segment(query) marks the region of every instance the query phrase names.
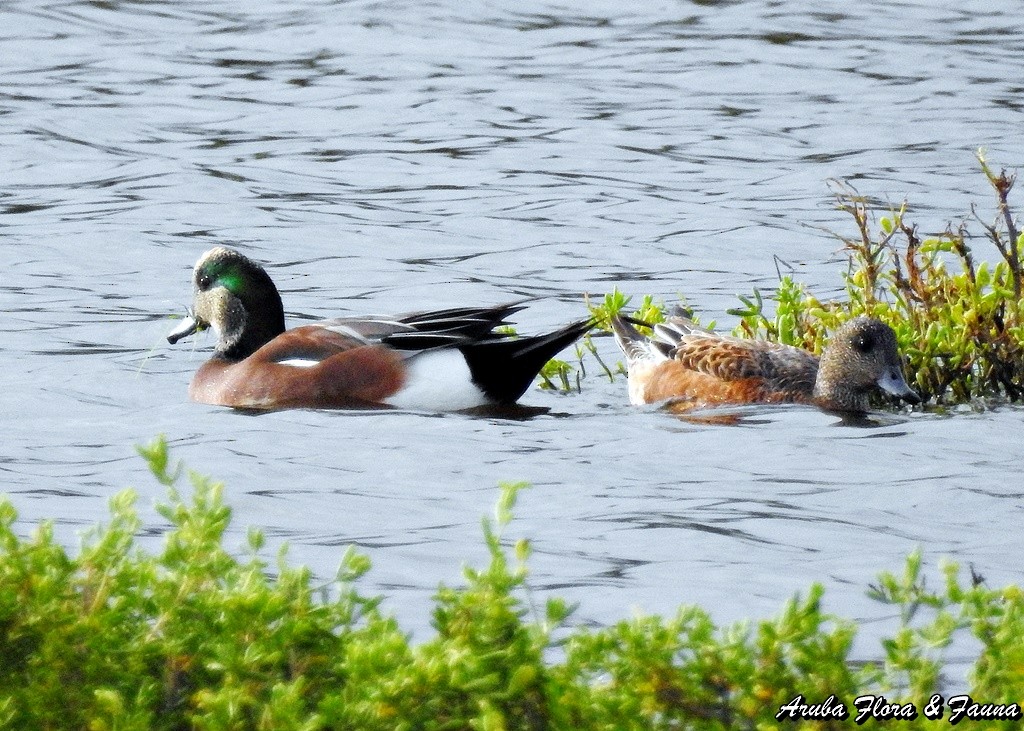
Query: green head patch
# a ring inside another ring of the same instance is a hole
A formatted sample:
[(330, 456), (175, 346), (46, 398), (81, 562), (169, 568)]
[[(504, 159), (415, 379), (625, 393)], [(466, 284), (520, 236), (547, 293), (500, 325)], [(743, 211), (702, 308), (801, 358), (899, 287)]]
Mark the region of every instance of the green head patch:
[(246, 279), (239, 262), (217, 259), (208, 262), (202, 266), (196, 275), (196, 284), (199, 290), (206, 291), (215, 286), (222, 286), (237, 296), (241, 297), (245, 288)]

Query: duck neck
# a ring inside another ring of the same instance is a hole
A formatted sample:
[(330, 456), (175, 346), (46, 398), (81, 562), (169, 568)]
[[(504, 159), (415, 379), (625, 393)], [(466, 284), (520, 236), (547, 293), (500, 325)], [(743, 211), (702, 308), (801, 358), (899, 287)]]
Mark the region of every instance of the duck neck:
[(851, 412), (867, 412), (870, 405), (868, 392), (862, 389), (835, 381), (826, 376), (823, 377), (824, 369), (819, 369), (818, 377), (815, 383), (813, 394), (813, 399), (820, 407), (832, 410)]
[(231, 327), (218, 334), (217, 357), (232, 362), (243, 360), (285, 331), (285, 323), (282, 302), (275, 288), (270, 295), (264, 296), (260, 301), (246, 305), (235, 298), (229, 306), (230, 311), (225, 321), (231, 323)]

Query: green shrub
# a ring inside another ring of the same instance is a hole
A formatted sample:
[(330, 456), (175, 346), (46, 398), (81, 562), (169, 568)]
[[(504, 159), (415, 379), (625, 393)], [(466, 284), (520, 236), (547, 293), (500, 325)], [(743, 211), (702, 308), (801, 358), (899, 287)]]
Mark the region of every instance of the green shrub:
[[(151, 555), (134, 543), (140, 527), (131, 491), (111, 499), (111, 522), (90, 533), (74, 557), (54, 541), (52, 526), (44, 523), (27, 539), (12, 531), (16, 513), (8, 501), (0, 502), (0, 724), (4, 729), (119, 731), (151, 729), (356, 729), (713, 729), (838, 728), (850, 722), (776, 720), (780, 708), (800, 698), (819, 704), (832, 695), (854, 717), (856, 697), (876, 693), (923, 710), (932, 695), (943, 691), (944, 650), (958, 634), (971, 633), (980, 648), (970, 676), (969, 692), (981, 702), (1020, 703), (1024, 680), (1024, 595), (1017, 586), (991, 590), (976, 576), (964, 587), (954, 564), (944, 565), (942, 589), (929, 592), (921, 574), (921, 555), (912, 554), (902, 575), (882, 574), (871, 595), (898, 608), (901, 619), (874, 662), (854, 662), (850, 656), (856, 625), (823, 612), (820, 585), (789, 602), (777, 618), (719, 628), (700, 607), (682, 607), (673, 617), (641, 616), (601, 629), (569, 628), (570, 609), (555, 597), (536, 610), (526, 590), (529, 543), (520, 539), (509, 554), (501, 538), (522, 485), (504, 485), (495, 518), (482, 521), (490, 561), (484, 569), (466, 569), (464, 587), (440, 587), (434, 612), (435, 636), (417, 644), (354, 586), (370, 565), (364, 556), (347, 551), (335, 581), (318, 587), (307, 568), (289, 566), (282, 552), (272, 577), (257, 553), (264, 543), (259, 531), (249, 531), (249, 555), (238, 559), (222, 546), (231, 513), (222, 500), (223, 485), (191, 472), (192, 496), (187, 502), (175, 489), (180, 470), (170, 470), (166, 444), (161, 439), (141, 451), (171, 497), (159, 510), (171, 525), (160, 553)], [(931, 728), (935, 723), (920, 715), (900, 727)], [(1002, 720), (989, 727), (1018, 728), (1020, 721)]]

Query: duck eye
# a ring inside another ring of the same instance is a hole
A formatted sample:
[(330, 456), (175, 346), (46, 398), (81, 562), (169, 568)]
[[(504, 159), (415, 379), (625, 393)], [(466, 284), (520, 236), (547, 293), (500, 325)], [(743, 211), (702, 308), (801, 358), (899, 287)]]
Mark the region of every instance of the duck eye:
[(871, 351), (874, 345), (874, 340), (869, 334), (860, 333), (855, 336), (852, 341), (853, 346), (858, 352), (865, 353)]
[(204, 273), (199, 276), (197, 280), (197, 284), (200, 290), (204, 291), (208, 290), (211, 286), (213, 282), (212, 277), (208, 274)]

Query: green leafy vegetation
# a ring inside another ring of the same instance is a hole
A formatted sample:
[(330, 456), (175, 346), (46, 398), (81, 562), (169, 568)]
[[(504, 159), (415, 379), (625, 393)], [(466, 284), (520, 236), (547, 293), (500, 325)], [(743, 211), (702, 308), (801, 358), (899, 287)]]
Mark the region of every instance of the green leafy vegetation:
[[(111, 522), (90, 532), (75, 555), (55, 542), (52, 526), (44, 523), (29, 537), (18, 537), (11, 502), (0, 501), (0, 728), (46, 730), (269, 729), (700, 729), (841, 728), (850, 720), (776, 720), (780, 708), (835, 700), (856, 716), (860, 695), (873, 694), (923, 710), (934, 694), (965, 689), (980, 703), (1018, 704), (1024, 684), (1024, 596), (1019, 587), (991, 588), (974, 575), (965, 585), (955, 564), (942, 565), (943, 584), (935, 591), (926, 586), (919, 553), (911, 556), (902, 575), (883, 573), (870, 594), (894, 607), (895, 630), (869, 663), (850, 658), (856, 624), (824, 612), (821, 585), (790, 601), (776, 618), (719, 627), (701, 607), (683, 606), (671, 617), (638, 616), (602, 629), (571, 628), (571, 608), (555, 597), (536, 607), (527, 586), (530, 545), (504, 538), (521, 485), (503, 485), (494, 517), (483, 520), (483, 535), (490, 557), (485, 568), (466, 568), (464, 586), (439, 588), (432, 617), (436, 635), (417, 643), (355, 586), (369, 568), (368, 558), (349, 550), (334, 581), (319, 586), (307, 568), (290, 566), (283, 551), (272, 568), (258, 555), (265, 542), (259, 530), (249, 530), (247, 555), (236, 557), (223, 546), (230, 519), (221, 484), (189, 471), (190, 498), (178, 493), (183, 470), (173, 466), (163, 439), (140, 450), (170, 498), (159, 510), (170, 526), (159, 553), (145, 552), (134, 540), (141, 527), (130, 490), (111, 499)], [(950, 668), (943, 652), (958, 637), (970, 635), (978, 653), (966, 681)], [(902, 728), (933, 728), (935, 723), (919, 714)], [(1019, 722), (1005, 717), (987, 727), (1017, 729)]]
[[(1003, 171), (996, 174), (979, 152), (978, 163), (995, 193), (995, 213), (990, 224), (972, 210), (973, 225), (979, 226), (1000, 257), (995, 264), (977, 263), (967, 221), (936, 234), (922, 235), (908, 217), (908, 204), (877, 215), (868, 199), (849, 185), (835, 184), (836, 205), (853, 219), (856, 231), (852, 237), (836, 234), (848, 256), (848, 267), (843, 276), (846, 297), (841, 301), (822, 301), (789, 275), (781, 276), (776, 291), (767, 296), (756, 290), (729, 313), (741, 319), (733, 334), (769, 339), (820, 353), (830, 333), (847, 320), (865, 314), (887, 322), (895, 330), (910, 382), (923, 398), (939, 403), (957, 404), (982, 399), (1006, 399), (1014, 402), (1024, 400), (1024, 301), (1021, 297), (1024, 265), (1024, 235), (1018, 230), (1009, 199), (1016, 177)], [(629, 299), (615, 291), (591, 309), (602, 324), (628, 305)], [(634, 316), (653, 324), (664, 318), (664, 309), (646, 297)], [(774, 302), (774, 313), (766, 313), (766, 300)]]

